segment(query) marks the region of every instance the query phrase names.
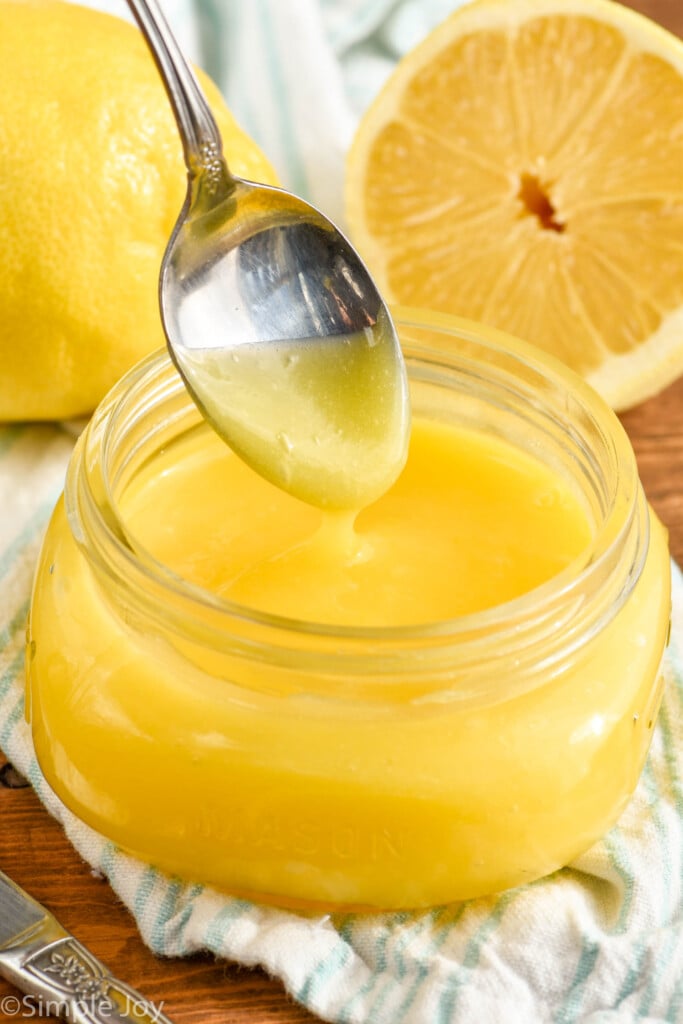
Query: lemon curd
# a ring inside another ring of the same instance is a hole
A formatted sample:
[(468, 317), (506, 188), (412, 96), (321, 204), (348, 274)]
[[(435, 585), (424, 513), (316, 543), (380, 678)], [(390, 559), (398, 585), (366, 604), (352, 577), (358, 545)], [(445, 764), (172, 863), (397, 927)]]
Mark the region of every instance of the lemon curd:
[(247, 607), (304, 621), (358, 627), (392, 627), (441, 621), (483, 610), (518, 597), (560, 572), (587, 547), (592, 533), (586, 513), (568, 483), (539, 461), (498, 438), (422, 419), (413, 425), (408, 465), (391, 491), (359, 513), (324, 513), (285, 494), (251, 470), (212, 432), (204, 428), (164, 452), (137, 475), (120, 499), (120, 513), (135, 549), (143, 548), (184, 579)]
[[(351, 334), (286, 341), (244, 342), (233, 347), (182, 348), (179, 359), (184, 378), (209, 424), (245, 462), (275, 485), (305, 501), (326, 508), (357, 508), (375, 501), (395, 481), (405, 462), (410, 429), (407, 382), (395, 332), (382, 311), (374, 324)], [(241, 322), (232, 333), (249, 337)]]
[(48, 530), (36, 576), (29, 628), (28, 705), (38, 759), (51, 786), (79, 816), (126, 849), (173, 873), (270, 900), (328, 906), (397, 908), (423, 906), (499, 890), (559, 869), (604, 832), (624, 808), (642, 769), (661, 695), (659, 671), (669, 618), (669, 565), (665, 532), (645, 503), (630, 446), (616, 418), (581, 380), (516, 341), (449, 319), (403, 314), (397, 319), (410, 376), (414, 426), (406, 468), (388, 493), (357, 513), (331, 513), (306, 505), (259, 478), (203, 424), (165, 355), (146, 361), (119, 384), (101, 406), (75, 450), (65, 490)]

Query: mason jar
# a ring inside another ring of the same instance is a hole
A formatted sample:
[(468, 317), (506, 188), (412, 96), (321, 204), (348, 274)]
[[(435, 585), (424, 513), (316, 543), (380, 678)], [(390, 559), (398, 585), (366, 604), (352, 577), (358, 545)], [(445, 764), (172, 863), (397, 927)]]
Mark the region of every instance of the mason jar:
[[(208, 431), (165, 352), (153, 355), (120, 380), (98, 409), (73, 451), (64, 492), (47, 531), (35, 579), (28, 634), (28, 709), (38, 761), (52, 789), (77, 816), (129, 852), (171, 874), (214, 885), (229, 892), (287, 905), (358, 908), (417, 908), (498, 891), (543, 876), (565, 865), (605, 833), (621, 814), (643, 768), (661, 696), (661, 665), (670, 615), (670, 570), (665, 531), (646, 503), (628, 437), (610, 408), (572, 372), (529, 346), (493, 330), (445, 316), (400, 309), (395, 313), (409, 372), (413, 415), (487, 433), (540, 460), (571, 485), (590, 522), (590, 543), (568, 566), (548, 581), (505, 603), (447, 621), (383, 628), (306, 622), (237, 605), (186, 580), (134, 542), (121, 509), (120, 495), (183, 437)], [(207, 539), (197, 531), (198, 553)]]

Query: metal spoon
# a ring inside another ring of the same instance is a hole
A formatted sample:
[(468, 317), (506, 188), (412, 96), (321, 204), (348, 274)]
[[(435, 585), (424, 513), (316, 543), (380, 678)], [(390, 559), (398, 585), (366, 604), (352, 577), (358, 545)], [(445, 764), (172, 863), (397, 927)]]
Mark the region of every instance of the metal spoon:
[(128, 0), (164, 80), (181, 136), (188, 173), (188, 195), (163, 259), (160, 278), (161, 314), (171, 356), (206, 420), (249, 465), (278, 486), (313, 504), (335, 508), (361, 507), (383, 493), (396, 478), (405, 461), (410, 418), (405, 366), (391, 316), (358, 254), (334, 225), (316, 209), (286, 191), (236, 178), (228, 170), (218, 129), (207, 102), (164, 17), (157, 0)]

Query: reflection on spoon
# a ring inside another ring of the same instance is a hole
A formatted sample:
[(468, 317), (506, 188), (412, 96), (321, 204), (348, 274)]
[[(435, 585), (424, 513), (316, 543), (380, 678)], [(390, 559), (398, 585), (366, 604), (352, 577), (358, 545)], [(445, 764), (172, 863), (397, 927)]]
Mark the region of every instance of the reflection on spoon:
[(358, 254), (334, 225), (317, 210), (287, 191), (238, 179), (231, 174), (224, 159), (219, 131), (198, 83), (170, 31), (157, 0), (128, 0), (161, 72), (178, 123), (188, 171), (188, 196), (164, 256), (160, 278), (160, 304), (169, 350), (196, 403), (217, 432), (259, 473), (300, 498), (323, 507), (342, 508), (364, 506), (382, 493), (397, 478), (406, 458), (410, 419), (406, 371), (395, 329), (388, 311)]
[(334, 508), (357, 508), (379, 497), (392, 484), (406, 460), (407, 448), (404, 427), (407, 403), (406, 392), (396, 386), (392, 333), (381, 316), (377, 323), (353, 334), (288, 341), (243, 343), (230, 351), (220, 348), (192, 348), (183, 353), (184, 374), (208, 420), (246, 462), (277, 485), (311, 503)]

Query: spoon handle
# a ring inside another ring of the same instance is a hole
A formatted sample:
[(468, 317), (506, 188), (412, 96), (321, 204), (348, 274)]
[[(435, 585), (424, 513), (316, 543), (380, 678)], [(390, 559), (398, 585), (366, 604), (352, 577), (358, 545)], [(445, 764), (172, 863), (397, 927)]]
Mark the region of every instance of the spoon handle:
[(191, 181), (199, 177), (205, 178), (212, 191), (216, 191), (221, 183), (231, 187), (234, 183), (224, 156), (220, 132), (201, 87), (173, 34), (158, 0), (126, 0), (143, 34), (156, 63), (170, 100), (183, 145), (185, 161)]

